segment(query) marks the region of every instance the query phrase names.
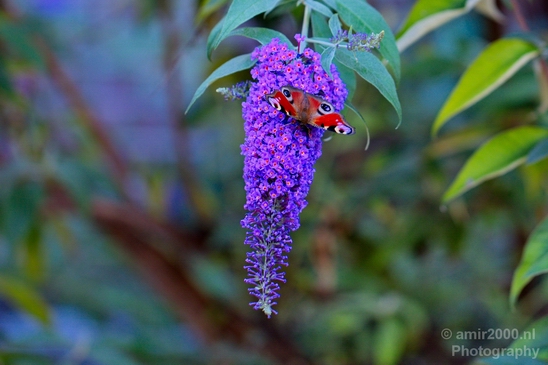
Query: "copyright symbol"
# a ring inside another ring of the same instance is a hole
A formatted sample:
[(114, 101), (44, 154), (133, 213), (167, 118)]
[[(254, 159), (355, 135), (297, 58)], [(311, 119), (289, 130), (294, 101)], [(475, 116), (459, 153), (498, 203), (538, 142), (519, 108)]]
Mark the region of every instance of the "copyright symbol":
[(451, 338), (452, 336), (452, 331), (450, 329), (446, 328), (441, 331), (441, 335), (442, 339), (447, 340)]

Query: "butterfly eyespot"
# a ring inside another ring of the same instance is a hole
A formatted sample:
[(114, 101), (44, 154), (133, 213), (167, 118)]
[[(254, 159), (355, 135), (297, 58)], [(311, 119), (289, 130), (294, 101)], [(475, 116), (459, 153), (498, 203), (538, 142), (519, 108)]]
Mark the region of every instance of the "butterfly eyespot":
[(282, 94), (287, 98), (289, 102), (292, 102), (293, 100), (293, 96), (292, 98), (291, 91), (289, 89), (284, 87), (284, 88), (281, 89)]
[(352, 127), (344, 125), (339, 125), (334, 128), (334, 131), (339, 134), (354, 134), (354, 130)]
[(320, 106), (321, 111), (325, 113), (329, 113), (333, 112), (333, 108), (330, 104), (323, 102)]

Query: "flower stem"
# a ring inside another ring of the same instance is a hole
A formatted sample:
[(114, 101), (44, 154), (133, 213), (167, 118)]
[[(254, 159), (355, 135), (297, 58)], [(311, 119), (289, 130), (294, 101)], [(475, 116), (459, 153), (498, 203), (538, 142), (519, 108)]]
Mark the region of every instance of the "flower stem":
[(336, 47), (342, 44), (342, 45), (346, 45), (346, 43), (334, 43), (320, 40), (312, 38), (308, 38), (306, 39), (310, 42), (308, 43), (313, 43), (321, 45), (328, 47)]
[(305, 7), (304, 12), (301, 34), (304, 38), (304, 40), (302, 43), (302, 49), (306, 48), (306, 39), (308, 36), (308, 32), (310, 21), (311, 12), (311, 8), (308, 5), (304, 4)]

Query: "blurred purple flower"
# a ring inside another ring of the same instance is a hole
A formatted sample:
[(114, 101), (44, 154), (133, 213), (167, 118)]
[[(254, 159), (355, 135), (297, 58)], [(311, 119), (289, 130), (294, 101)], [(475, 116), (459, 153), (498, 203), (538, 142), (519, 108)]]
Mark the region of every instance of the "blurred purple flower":
[(380, 44), (384, 36), (384, 30), (376, 34), (374, 33), (369, 34), (363, 33), (356, 33), (348, 36), (347, 49), (354, 51), (365, 51), (370, 52), (374, 49), (380, 48)]
[(308, 48), (299, 54), (289, 45), (283, 43), (274, 38), (269, 44), (256, 48), (251, 57), (258, 61), (250, 73), (256, 81), (251, 84), (249, 95), (243, 105), (245, 141), (241, 147), (244, 158), (244, 176), (246, 195), (246, 203), (244, 207), (248, 212), (240, 224), (247, 229), (245, 243), (251, 248), (246, 257), (248, 276), (245, 282), (251, 285), (250, 292), (258, 300), (249, 304), (263, 311), (268, 317), (277, 312), (272, 308), (279, 296), (279, 282), (285, 282), (285, 274), (281, 266), (287, 266), (287, 254), (291, 249), (292, 241), (289, 233), (300, 227), (299, 214), (307, 204), (306, 197), (313, 179), (315, 162), (321, 154), (321, 139), (325, 130), (318, 128), (310, 128), (273, 108), (265, 99), (265, 95), (288, 85), (322, 97), (333, 105), (338, 112), (342, 109), (348, 92), (335, 67), (331, 66), (333, 78), (329, 78), (321, 65), (319, 54)]

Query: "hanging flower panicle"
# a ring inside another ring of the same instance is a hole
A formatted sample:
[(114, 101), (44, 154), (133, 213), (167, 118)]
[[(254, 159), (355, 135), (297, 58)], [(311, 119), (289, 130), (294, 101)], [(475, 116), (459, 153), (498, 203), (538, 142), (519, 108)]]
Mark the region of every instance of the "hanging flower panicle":
[[(246, 196), (245, 208), (247, 213), (241, 224), (247, 231), (245, 243), (251, 247), (246, 259), (248, 276), (244, 281), (252, 286), (248, 290), (257, 300), (251, 303), (254, 309), (261, 310), (269, 317), (277, 313), (273, 308), (279, 295), (279, 282), (285, 282), (285, 274), (282, 268), (288, 265), (287, 255), (293, 245), (289, 233), (300, 227), (299, 214), (307, 205), (306, 197), (313, 179), (315, 162), (321, 154), (321, 139), (325, 130), (306, 126), (272, 107), (266, 100), (264, 96), (287, 85), (320, 96), (332, 104), (337, 111), (342, 110), (348, 91), (339, 76), (335, 66), (331, 65), (332, 79), (322, 68), (320, 55), (307, 47), (300, 54), (288, 45), (274, 38), (269, 44), (256, 48), (251, 57), (258, 61), (251, 71), (253, 79), (246, 101), (242, 103), (245, 135), (245, 140), (241, 148), (244, 159), (244, 176)], [(296, 35), (297, 42), (304, 38)]]

